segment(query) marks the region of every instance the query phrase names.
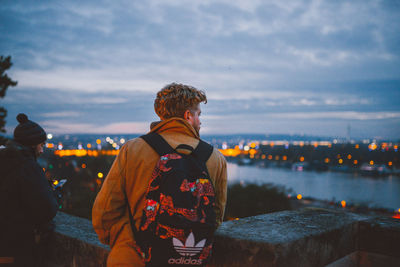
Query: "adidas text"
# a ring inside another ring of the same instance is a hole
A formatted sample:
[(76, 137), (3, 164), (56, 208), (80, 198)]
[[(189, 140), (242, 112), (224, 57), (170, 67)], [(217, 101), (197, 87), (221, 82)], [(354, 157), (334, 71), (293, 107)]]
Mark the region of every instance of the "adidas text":
[(182, 258), (173, 259), (175, 258), (170, 258), (168, 261), (169, 264), (187, 265), (191, 264), (192, 265), (201, 265), (202, 263), (202, 259), (196, 259), (181, 257)]

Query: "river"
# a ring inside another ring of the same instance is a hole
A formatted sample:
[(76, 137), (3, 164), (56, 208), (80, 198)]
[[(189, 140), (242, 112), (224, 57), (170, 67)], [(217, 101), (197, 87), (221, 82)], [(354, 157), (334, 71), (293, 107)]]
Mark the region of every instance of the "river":
[(349, 204), (362, 204), (371, 207), (379, 207), (396, 210), (400, 208), (400, 177), (396, 176), (376, 177), (367, 177), (349, 173), (331, 172), (297, 171), (281, 168), (263, 168), (255, 166), (242, 166), (232, 163), (228, 163), (228, 184), (240, 182), (245, 183), (258, 183), (256, 184), (270, 183), (284, 186), (288, 189), (292, 189), (296, 194), (300, 194), (304, 197), (310, 197), (323, 200), (332, 200), (339, 201), (344, 200)]

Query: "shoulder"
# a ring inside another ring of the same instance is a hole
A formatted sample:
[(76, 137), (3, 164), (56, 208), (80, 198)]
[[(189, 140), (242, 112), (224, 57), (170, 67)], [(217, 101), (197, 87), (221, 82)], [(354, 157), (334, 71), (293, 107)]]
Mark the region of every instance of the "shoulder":
[(213, 147), (213, 151), (210, 157), (210, 159), (212, 159), (220, 163), (221, 164), (227, 165), (226, 164), (226, 159), (223, 155), (217, 148)]
[(146, 147), (147, 147), (147, 143), (140, 137), (136, 137), (138, 138), (131, 139), (128, 141), (126, 143), (121, 149), (123, 151), (128, 152), (126, 153), (133, 152), (134, 152), (142, 149)]
[(150, 153), (153, 153), (153, 149), (147, 144), (145, 140), (139, 137), (137, 137), (126, 142), (122, 147), (119, 154), (119, 157), (134, 158), (140, 157), (144, 155), (146, 155)]
[(15, 165), (27, 161), (27, 159), (21, 151), (12, 146), (7, 146), (7, 147), (0, 149), (0, 161), (5, 164), (10, 165)]
[(226, 168), (226, 160), (224, 156), (222, 154), (217, 148), (213, 147), (213, 150), (207, 162), (207, 166), (212, 167), (210, 168), (222, 169)]

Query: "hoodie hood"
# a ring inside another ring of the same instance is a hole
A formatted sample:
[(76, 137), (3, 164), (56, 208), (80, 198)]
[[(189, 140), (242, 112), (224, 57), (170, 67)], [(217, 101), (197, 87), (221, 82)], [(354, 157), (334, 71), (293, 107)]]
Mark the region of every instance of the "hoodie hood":
[(167, 132), (172, 133), (183, 134), (188, 135), (197, 139), (200, 139), (200, 136), (198, 132), (185, 120), (181, 118), (175, 117), (174, 117), (167, 120), (159, 121), (151, 123), (150, 129), (151, 128), (150, 132), (156, 132), (161, 134), (164, 132), (169, 131)]

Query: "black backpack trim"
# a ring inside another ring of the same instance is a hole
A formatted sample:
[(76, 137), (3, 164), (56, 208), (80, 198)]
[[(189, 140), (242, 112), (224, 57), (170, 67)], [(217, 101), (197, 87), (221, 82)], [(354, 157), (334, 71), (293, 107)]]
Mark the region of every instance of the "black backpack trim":
[[(144, 136), (139, 137), (146, 141), (146, 143), (150, 145), (160, 156), (170, 153), (174, 153), (177, 151), (171, 147), (157, 132), (152, 132)], [(200, 139), (198, 146), (194, 149), (190, 146), (185, 144), (181, 144), (176, 148), (181, 148), (191, 150), (193, 151), (192, 154), (195, 157), (200, 161), (206, 163), (213, 151), (213, 146)]]

